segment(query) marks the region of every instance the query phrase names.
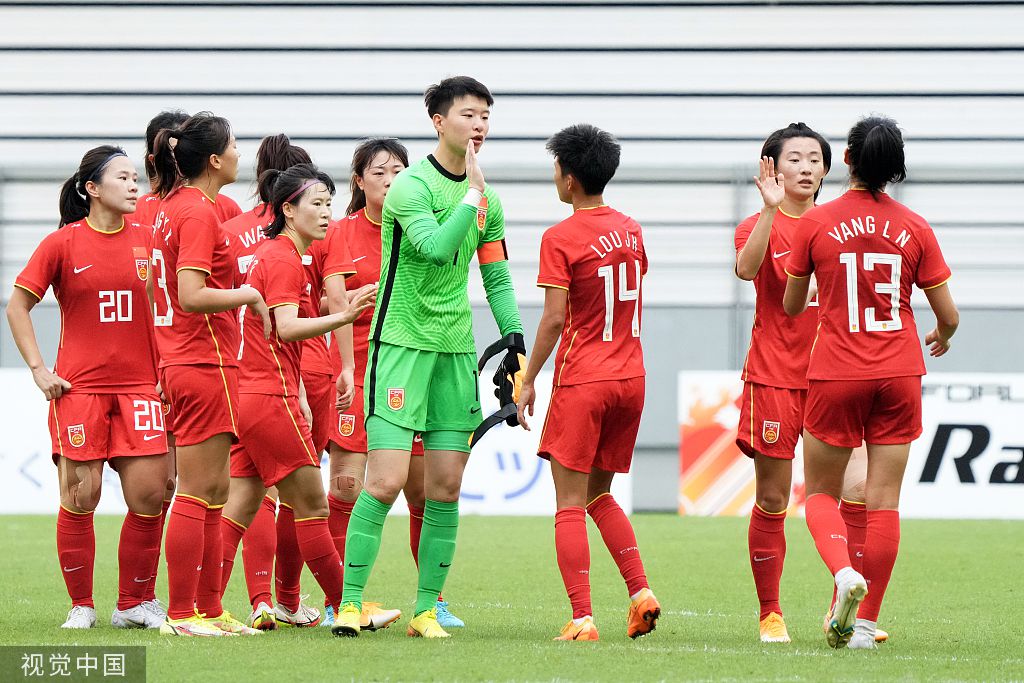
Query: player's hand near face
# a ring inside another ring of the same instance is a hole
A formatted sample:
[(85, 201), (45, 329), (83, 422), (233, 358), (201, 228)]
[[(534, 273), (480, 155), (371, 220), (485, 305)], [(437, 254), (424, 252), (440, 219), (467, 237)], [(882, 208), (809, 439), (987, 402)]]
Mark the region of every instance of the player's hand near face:
[(474, 143), (471, 139), (467, 145), (465, 154), (466, 172), (470, 188), (483, 192), (485, 188), (485, 180), (476, 155)]
[(785, 197), (784, 177), (782, 173), (776, 174), (774, 158), (769, 157), (762, 157), (759, 163), (759, 176), (754, 178), (755, 184), (760, 192), (766, 208), (778, 208)]
[(32, 370), (33, 379), (48, 401), (59, 398), (73, 387), (68, 381), (51, 372), (48, 368), (42, 366)]
[(531, 431), (526, 419), (527, 410), (531, 418), (534, 414), (534, 407), (536, 399), (536, 393), (533, 382), (526, 383), (524, 380), (520, 393), (517, 405), (518, 411), (518, 420), (520, 425), (527, 431)]

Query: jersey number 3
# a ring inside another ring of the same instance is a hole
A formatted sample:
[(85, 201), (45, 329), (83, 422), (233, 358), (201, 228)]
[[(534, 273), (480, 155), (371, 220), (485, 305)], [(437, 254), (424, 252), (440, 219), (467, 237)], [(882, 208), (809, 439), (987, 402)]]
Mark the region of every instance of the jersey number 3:
[[(634, 280), (636, 284), (635, 290), (629, 288), (627, 273), (628, 269), (627, 262), (618, 263), (618, 302), (635, 302), (632, 319), (632, 337), (640, 337), (639, 310), (639, 301), (641, 274), (640, 262), (636, 260), (631, 260), (635, 274)], [(599, 277), (604, 279), (605, 305), (605, 319), (602, 337), (602, 341), (608, 342), (613, 340), (613, 327), (615, 302), (615, 267), (611, 265), (606, 265), (598, 268), (597, 272)]]

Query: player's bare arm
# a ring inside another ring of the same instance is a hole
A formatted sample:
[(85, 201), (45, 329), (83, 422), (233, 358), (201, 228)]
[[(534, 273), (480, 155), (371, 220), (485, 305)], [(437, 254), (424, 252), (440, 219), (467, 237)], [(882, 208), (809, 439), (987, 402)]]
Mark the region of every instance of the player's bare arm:
[(798, 277), (790, 275), (787, 284), (783, 300), (783, 307), (786, 313), (791, 316), (796, 316), (806, 310), (809, 299), (810, 277)]
[(526, 373), (523, 382), (518, 405), (518, 420), (525, 430), (530, 431), (526, 418), (527, 411), (532, 418), (536, 398), (535, 381), (558, 341), (564, 326), (568, 303), (568, 290), (549, 286), (545, 291), (545, 303)]
[(959, 322), (959, 313), (953, 299), (947, 283), (924, 290), (930, 305), (936, 317), (936, 327), (925, 335), (925, 342), (929, 347), (929, 352), (932, 357), (938, 357), (943, 355), (950, 349), (950, 339), (957, 330)]
[(19, 287), (15, 287), (7, 307), (7, 319), (15, 342), (27, 366), (31, 369), (34, 381), (49, 401), (59, 398), (73, 387), (69, 382), (50, 371), (43, 360), (29, 313), (38, 301), (34, 296)]
[(253, 288), (244, 286), (237, 289), (217, 289), (206, 286), (207, 272), (189, 268), (183, 268), (178, 273), (178, 293), (179, 303), (184, 311), (192, 313), (215, 313), (232, 310), (245, 306), (262, 320), (264, 328), (264, 338), (270, 339), (271, 325), (269, 312), (261, 294)]
[(773, 221), (785, 196), (784, 176), (780, 173), (776, 174), (775, 163), (771, 157), (762, 157), (759, 163), (759, 175), (754, 178), (755, 185), (760, 192), (764, 203), (756, 223), (746, 243), (737, 256), (735, 271), (738, 277), (744, 280), (753, 280), (759, 271), (767, 249)]
[[(334, 329), (334, 336), (341, 360), (341, 371), (337, 380), (336, 408), (340, 411), (346, 410), (351, 404), (354, 398), (355, 390), (354, 374), (355, 370), (353, 332), (350, 324)], [(324, 286), (328, 314), (340, 312), (351, 307), (353, 299), (359, 292), (348, 292), (345, 283), (345, 277), (332, 276), (324, 279)]]
[(377, 285), (369, 284), (356, 291), (353, 302), (345, 310), (315, 318), (299, 318), (298, 306), (289, 304), (277, 306), (272, 311), (277, 328), (278, 336), (284, 342), (302, 341), (326, 334), (340, 327), (348, 325), (353, 321), (365, 310), (373, 306), (376, 298)]

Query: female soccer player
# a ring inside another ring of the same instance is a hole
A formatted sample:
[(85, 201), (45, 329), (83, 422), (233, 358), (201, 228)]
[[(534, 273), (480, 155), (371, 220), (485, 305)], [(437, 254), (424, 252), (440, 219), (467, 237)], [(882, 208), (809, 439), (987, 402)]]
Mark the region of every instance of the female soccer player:
[(167, 619), (160, 632), (175, 635), (206, 636), (256, 633), (224, 611), (220, 601), (222, 545), (221, 511), (228, 494), (228, 453), (237, 433), (238, 384), (236, 379), (239, 332), (234, 310), (245, 305), (263, 321), (263, 334), (270, 334), (269, 314), (260, 292), (251, 288), (233, 289), (234, 269), (229, 236), (222, 229), (215, 209), (221, 188), (237, 178), (238, 154), (228, 120), (201, 111), (176, 128), (161, 130), (154, 142), (154, 162), (159, 180), (156, 190), (162, 199), (152, 255), (155, 308), (154, 322), (160, 357), (161, 385), (174, 410), (177, 451), (178, 490), (167, 525), (166, 549), (169, 597)]
[[(361, 143), (354, 151), (350, 184), (351, 198), (345, 218), (323, 243), (327, 261), (324, 283), (329, 305), (333, 309), (345, 304), (345, 286), (356, 288), (379, 280), (381, 257), (381, 213), (386, 194), (395, 176), (408, 166), (408, 152), (400, 142), (392, 138), (372, 138)], [(363, 405), (364, 375), (367, 363), (371, 313), (365, 312), (353, 325), (336, 331), (331, 355), (332, 369), (340, 402), (331, 422), (329, 436), (331, 483), (328, 499), (331, 509), (330, 524), (332, 536), (343, 561), (346, 536), (352, 509), (363, 486), (368, 456)], [(414, 559), (418, 557), (419, 542), (423, 519), (423, 457), (411, 457), (407, 482), (403, 489), (410, 513), (410, 545)], [(400, 618), (400, 610), (385, 610), (375, 603), (366, 602), (363, 607), (361, 630), (373, 630)], [(448, 611), (446, 602), (439, 600), (436, 608), (439, 625), (451, 627), (463, 627), (464, 623)], [(423, 456), (422, 440), (414, 439), (412, 456)], [(346, 280), (335, 277), (354, 267), (356, 273)], [(327, 622), (333, 622), (333, 615), (328, 611)]]
[[(18, 278), (6, 312), (13, 337), (40, 390), (51, 403), (49, 417), (53, 459), (58, 468), (61, 503), (57, 520), (57, 552), (72, 606), (63, 628), (91, 628), (96, 622), (93, 594), (95, 544), (93, 513), (100, 499), (104, 461), (119, 474), (128, 510), (119, 543), (119, 597), (110, 622), (117, 627), (159, 627), (162, 620), (142, 605), (160, 549), (160, 512), (167, 474), (165, 437), (152, 342), (152, 316), (146, 295), (152, 230), (123, 219), (135, 209), (138, 194), (136, 169), (121, 148), (105, 145), (86, 152), (76, 173), (63, 186), (60, 197), (61, 227), (43, 240)], [(53, 372), (47, 368), (39, 348), (29, 313), (52, 285), (61, 313), (61, 339)]]
[(329, 510), (319, 471), (320, 455), (313, 445), (308, 423), (302, 415), (299, 400), (301, 342), (351, 323), (364, 310), (372, 306), (377, 285), (368, 285), (353, 293), (352, 303), (344, 311), (320, 317), (311, 317), (308, 302), (310, 283), (302, 259), (314, 241), (324, 239), (329, 225), (334, 184), (328, 176), (310, 164), (300, 164), (283, 171), (268, 171), (275, 179), (271, 196), (271, 209), (274, 219), (265, 230), (267, 239), (257, 251), (247, 274), (247, 284), (262, 293), (272, 311), (273, 333), (270, 342), (262, 338), (257, 317), (248, 313), (243, 320), (240, 381), (240, 441), (243, 448), (234, 457), (256, 471), (265, 487), (277, 486), (284, 504), (295, 513), (294, 527), (301, 558), (310, 568), (335, 611), (341, 599), (342, 571), (339, 557), (331, 539), (327, 521)]
[[(878, 612), (896, 559), (900, 533), (898, 507), (900, 490), (911, 442), (921, 434), (921, 376), (926, 372), (910, 301), (913, 285), (924, 290), (938, 323), (924, 338), (933, 358), (945, 354), (958, 325), (958, 313), (946, 283), (951, 276), (929, 223), (884, 193), (887, 184), (906, 179), (903, 139), (894, 120), (867, 116), (851, 128), (844, 157), (850, 169), (850, 190), (839, 198), (806, 212), (797, 228), (786, 269), (790, 276), (782, 303), (788, 315), (799, 315), (806, 307), (809, 275), (816, 274), (820, 302), (819, 329), (808, 367), (809, 386), (803, 436), (804, 444), (807, 524), (819, 552), (835, 579), (837, 598), (827, 635), (830, 646), (873, 650)], [(863, 441), (867, 443), (868, 469), (866, 486), (867, 526), (862, 575), (851, 566), (845, 523), (837, 505), (850, 452)]]

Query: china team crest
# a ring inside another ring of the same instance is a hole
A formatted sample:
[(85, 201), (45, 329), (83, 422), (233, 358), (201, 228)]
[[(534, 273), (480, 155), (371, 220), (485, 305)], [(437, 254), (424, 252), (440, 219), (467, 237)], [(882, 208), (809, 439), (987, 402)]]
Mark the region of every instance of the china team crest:
[(780, 429), (780, 423), (777, 421), (769, 421), (765, 420), (763, 424), (762, 438), (765, 444), (773, 444), (778, 441)]
[(485, 228), (488, 204), (488, 201), (486, 197), (482, 197), (477, 209), (476, 222), (478, 231), (483, 232)]
[(67, 431), (70, 444), (76, 448), (82, 447), (86, 441), (86, 435), (84, 427), (84, 424), (68, 425)]
[(404, 406), (404, 388), (388, 388), (388, 407), (396, 411), (402, 409)]
[(140, 280), (147, 281), (149, 272), (149, 259), (136, 259), (135, 261), (137, 274)]
[(339, 419), (338, 428), (339, 432), (342, 437), (347, 437), (353, 434), (355, 426), (355, 416), (350, 414), (340, 414)]

